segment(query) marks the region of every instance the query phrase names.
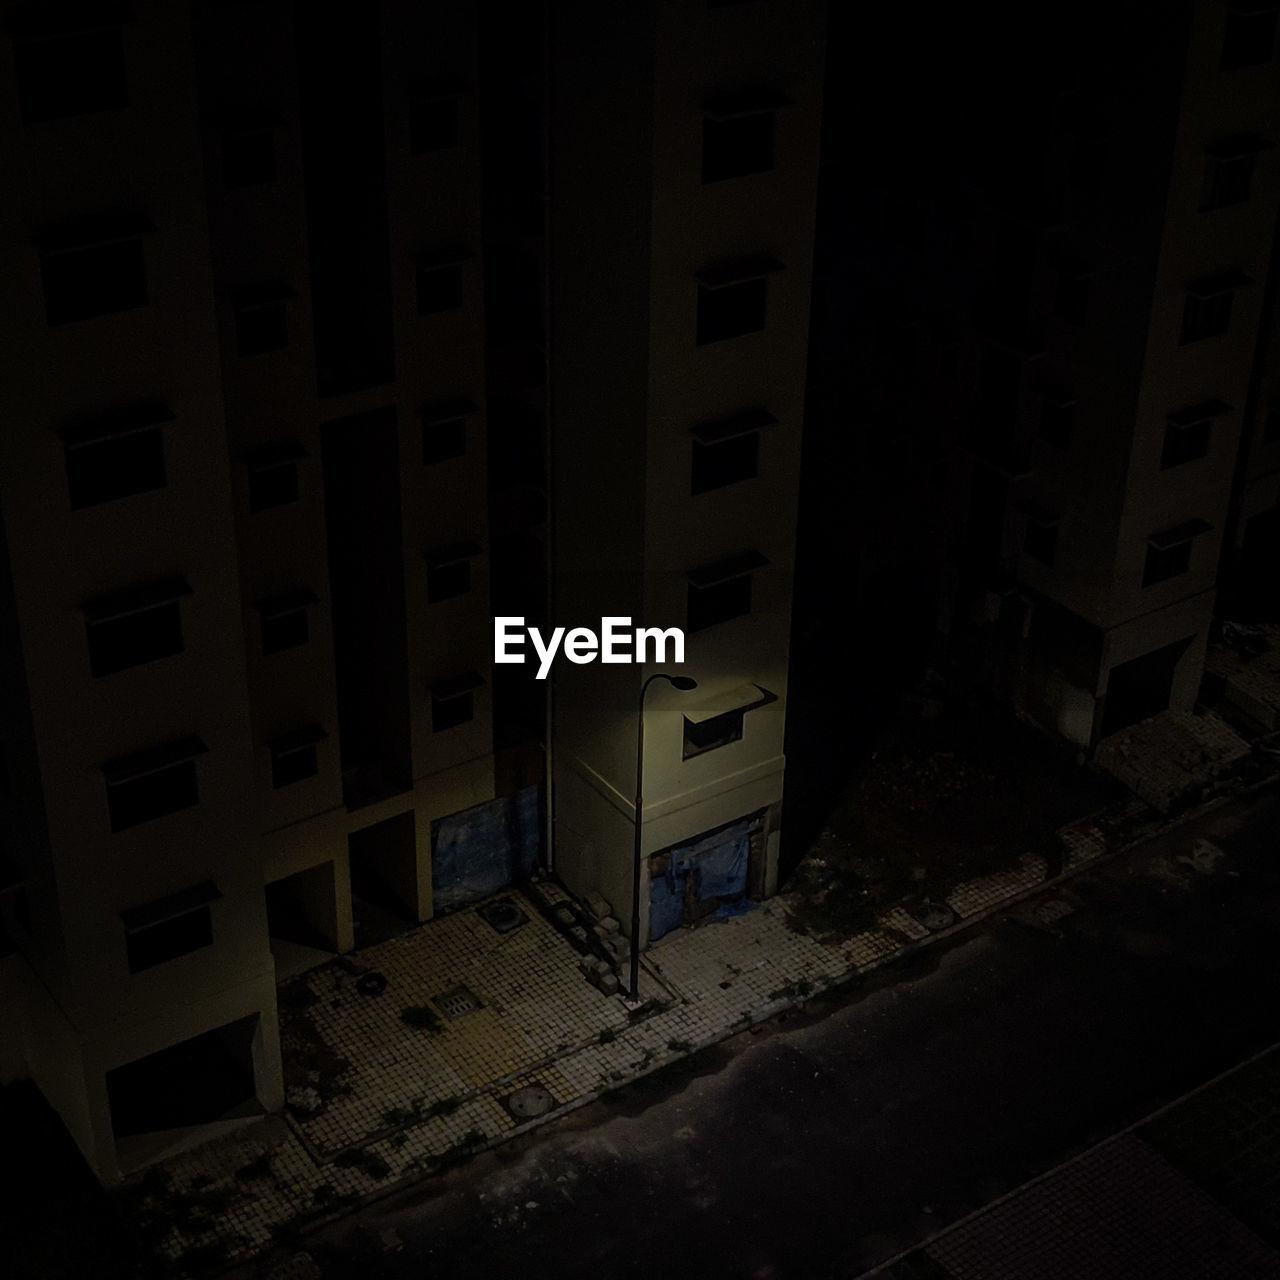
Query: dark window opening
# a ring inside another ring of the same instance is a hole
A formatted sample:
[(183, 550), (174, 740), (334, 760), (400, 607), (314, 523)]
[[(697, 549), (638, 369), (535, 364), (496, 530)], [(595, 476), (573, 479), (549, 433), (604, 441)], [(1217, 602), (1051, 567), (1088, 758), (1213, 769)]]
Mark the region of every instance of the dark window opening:
[(1209, 286), (1202, 289), (1190, 289), (1186, 296), (1179, 342), (1182, 345), (1224, 334), (1229, 330), (1235, 285), (1227, 286)]
[(300, 491), (297, 465), (295, 461), (282, 461), (271, 465), (253, 467), (249, 473), (249, 506), (251, 514), (289, 504), (298, 500)]
[(437, 421), (430, 420), (424, 417), (422, 424), (422, 458), (424, 466), (465, 456), (466, 452), (466, 419), (462, 417)]
[(687, 601), (687, 628), (692, 632), (705, 629), (731, 619), (751, 613), (752, 603), (752, 579), (749, 573), (704, 587), (689, 583)]
[(71, 509), (75, 510), (165, 487), (167, 481), (162, 433), (158, 426), (110, 438), (66, 445), (66, 470)]
[(314, 743), (283, 750), (272, 749), (272, 785), (275, 790), (318, 775), (317, 749)]
[(473, 694), (467, 692), (444, 698), (432, 695), (432, 732), (444, 731), (469, 722), (474, 718)]
[(1024, 542), (1024, 553), (1051, 568), (1055, 563), (1058, 537), (1058, 526), (1057, 521), (1031, 518), (1027, 523)]
[(1061, 319), (1075, 325), (1084, 325), (1087, 316), (1091, 278), (1089, 274), (1076, 269), (1069, 269), (1059, 272), (1055, 301), (1055, 314)]
[(230, 190), (269, 184), (276, 179), (276, 153), (274, 131), (268, 127), (228, 130), (222, 134), (221, 147), (223, 187)]
[(41, 261), (47, 324), (55, 326), (146, 306), (149, 302), (142, 242), (140, 238), (127, 238), (82, 247), (42, 252)]
[(265, 601), (259, 605), (261, 649), (263, 655), (268, 656), (307, 644), (309, 640), (309, 618), (307, 606), (316, 602), (310, 592), (298, 592), (272, 600)]
[(463, 305), (463, 283), (461, 266), (454, 264), (434, 267), (419, 266), (416, 270), (416, 295), (417, 311), (420, 316), (461, 309)]
[(18, 88), (23, 120), (30, 124), (127, 107), (129, 100), (122, 31), (115, 26), (89, 31), (81, 31), (43, 38), (19, 38), (14, 45)]
[(427, 592), (428, 603), (435, 603), (466, 594), (471, 586), (469, 559), (460, 559), (452, 563), (428, 565)]
[(241, 357), (251, 357), (283, 349), (288, 346), (288, 329), (286, 304), (283, 300), (258, 305), (238, 307), (236, 311), (236, 334), (237, 354)]
[(757, 477), (758, 470), (759, 432), (751, 432), (720, 441), (705, 443), (694, 439), (692, 447), (691, 494), (696, 495)]
[(1212, 424), (1210, 419), (1206, 418), (1198, 421), (1188, 422), (1170, 421), (1166, 424), (1160, 466), (1160, 470), (1167, 470), (1204, 457), (1208, 451)]
[(1272, 59), (1276, 22), (1276, 7), (1260, 2), (1253, 3), (1241, 3), (1227, 11), (1220, 69), (1225, 71), (1266, 64)]
[(1191, 541), (1187, 540), (1168, 546), (1148, 545), (1143, 571), (1142, 586), (1146, 587), (1181, 575), (1189, 571), (1190, 563)]
[(451, 96), (410, 102), (409, 112), (410, 136), (411, 151), (416, 154), (445, 150), (455, 147), (458, 142), (459, 119), (457, 99)]
[(1202, 193), (1201, 209), (1211, 210), (1230, 206), (1245, 202), (1250, 198), (1255, 157), (1255, 153), (1251, 151), (1243, 154), (1210, 154), (1207, 158)]
[(684, 719), (683, 751), (681, 757), (685, 760), (743, 739), (745, 708), (740, 708), (696, 723), (687, 718)]
[(1038, 427), (1039, 436), (1049, 443), (1061, 448), (1067, 448), (1070, 444), (1074, 422), (1076, 403), (1073, 399), (1045, 396), (1042, 401)]
[(139, 775), (114, 781), (108, 777), (107, 790), (111, 831), (116, 833), (199, 804), (199, 793), (195, 759), (189, 758)]
[(119, 616), (87, 621), (86, 625), (92, 677), (101, 677), (183, 652), (184, 646), (179, 601), (175, 599)]
[(213, 941), (211, 908), (206, 905), (156, 924), (127, 933), (127, 953), (130, 973), (136, 973), (211, 945)]
[(710, 183), (773, 170), (775, 162), (775, 134), (776, 114), (770, 110), (724, 118), (704, 117), (703, 125), (701, 181)]
[(697, 314), (697, 345), (704, 345), (763, 330), (766, 322), (767, 294), (767, 282), (763, 277), (715, 288), (699, 284)]

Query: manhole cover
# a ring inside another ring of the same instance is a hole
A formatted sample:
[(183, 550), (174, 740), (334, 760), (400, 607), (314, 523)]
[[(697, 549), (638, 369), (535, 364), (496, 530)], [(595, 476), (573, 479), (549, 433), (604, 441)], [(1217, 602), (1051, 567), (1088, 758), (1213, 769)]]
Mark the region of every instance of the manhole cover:
[(431, 1002), (446, 1018), (453, 1019), (482, 1008), (482, 1002), (464, 985), (460, 985), (431, 998)]
[(536, 1083), (519, 1089), (506, 1097), (505, 1104), (510, 1113), (517, 1119), (533, 1118), (546, 1114), (556, 1105), (553, 1095), (544, 1087)]
[(477, 914), (487, 923), (499, 933), (507, 933), (519, 927), (528, 921), (528, 917), (511, 897), (503, 897), (477, 908)]
[(909, 913), (916, 919), (918, 923), (931, 932), (936, 932), (946, 929), (955, 923), (957, 918), (954, 911), (947, 905), (925, 901), (917, 906), (908, 908)]

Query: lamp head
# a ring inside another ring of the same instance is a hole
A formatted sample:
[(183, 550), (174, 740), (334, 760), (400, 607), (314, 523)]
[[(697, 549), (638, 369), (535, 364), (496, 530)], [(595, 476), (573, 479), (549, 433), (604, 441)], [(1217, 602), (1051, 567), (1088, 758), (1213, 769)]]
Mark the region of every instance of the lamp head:
[(668, 678), (673, 687), (681, 691), (690, 691), (698, 687), (698, 683), (695, 679), (685, 676), (670, 676)]

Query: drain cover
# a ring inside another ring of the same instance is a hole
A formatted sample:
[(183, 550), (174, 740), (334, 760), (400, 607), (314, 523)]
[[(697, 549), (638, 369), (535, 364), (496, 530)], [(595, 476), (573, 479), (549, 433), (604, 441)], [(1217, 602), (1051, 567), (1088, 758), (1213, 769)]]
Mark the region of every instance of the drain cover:
[(482, 1002), (464, 985), (460, 985), (431, 998), (431, 1002), (446, 1018), (453, 1019), (482, 1008)]
[(526, 923), (528, 918), (512, 898), (502, 897), (477, 908), (477, 914), (487, 923), (499, 933), (507, 933)]
[(516, 1119), (534, 1118), (545, 1114), (556, 1105), (553, 1095), (542, 1085), (534, 1084), (520, 1088), (506, 1097), (504, 1101), (507, 1108)]

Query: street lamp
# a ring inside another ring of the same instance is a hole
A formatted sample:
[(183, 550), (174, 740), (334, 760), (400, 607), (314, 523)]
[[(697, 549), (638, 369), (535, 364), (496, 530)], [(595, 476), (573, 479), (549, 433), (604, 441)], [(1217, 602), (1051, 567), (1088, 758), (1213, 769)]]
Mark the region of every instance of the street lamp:
[(697, 688), (697, 681), (690, 677), (655, 672), (645, 680), (640, 691), (638, 707), (638, 731), (634, 823), (633, 883), (630, 948), (630, 974), (629, 1001), (638, 1002), (641, 871), (642, 847), (644, 712), (645, 699), (649, 686), (656, 680), (665, 680), (678, 690), (687, 692)]

